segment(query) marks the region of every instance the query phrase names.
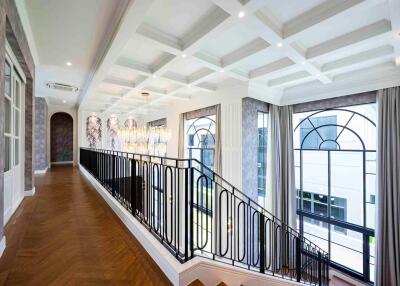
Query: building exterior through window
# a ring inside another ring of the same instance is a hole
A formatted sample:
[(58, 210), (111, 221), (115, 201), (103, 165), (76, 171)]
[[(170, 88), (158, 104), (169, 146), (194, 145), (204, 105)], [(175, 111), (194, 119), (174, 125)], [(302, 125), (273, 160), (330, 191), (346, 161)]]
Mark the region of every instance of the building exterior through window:
[(342, 108), (323, 110), (314, 112), (300, 113), (294, 115), (294, 135), (297, 200), (298, 228), (301, 234), (329, 252), (333, 266), (363, 280), (374, 281), (375, 249), (374, 231), (375, 227), (376, 133), (376, 104), (369, 104)]

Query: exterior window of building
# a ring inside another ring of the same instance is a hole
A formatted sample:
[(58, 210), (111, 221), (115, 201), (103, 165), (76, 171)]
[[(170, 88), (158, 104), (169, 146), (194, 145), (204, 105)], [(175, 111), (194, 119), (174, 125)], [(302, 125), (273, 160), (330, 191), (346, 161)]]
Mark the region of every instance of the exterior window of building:
[(298, 228), (301, 234), (330, 253), (330, 258), (333, 266), (367, 282), (374, 281), (375, 247), (374, 233), (375, 225), (375, 210), (376, 148), (376, 104), (368, 104), (356, 106), (294, 114), (294, 128), (295, 162), (297, 198)]
[[(201, 172), (207, 175), (211, 178), (213, 177), (212, 173), (214, 169), (215, 143), (216, 118), (215, 114), (203, 117), (187, 120), (185, 124), (186, 128), (186, 140), (185, 144), (187, 152), (187, 158), (194, 159), (201, 163), (197, 166)], [(206, 196), (211, 196), (211, 181), (208, 182), (209, 186), (207, 187), (205, 181), (201, 179), (200, 186), (203, 191), (202, 191), (197, 204), (202, 210), (207, 211), (211, 206), (211, 199), (206, 200)]]
[(257, 173), (258, 191), (259, 203), (263, 206), (266, 196), (266, 189), (267, 155), (267, 150), (268, 118), (268, 113), (262, 112), (258, 112), (258, 131), (257, 166)]

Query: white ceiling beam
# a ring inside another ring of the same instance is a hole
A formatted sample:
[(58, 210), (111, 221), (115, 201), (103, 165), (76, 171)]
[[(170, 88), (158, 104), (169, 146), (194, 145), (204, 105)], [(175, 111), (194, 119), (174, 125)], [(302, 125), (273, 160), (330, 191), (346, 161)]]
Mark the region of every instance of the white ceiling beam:
[(270, 87), (277, 88), (282, 88), (286, 86), (301, 83), (315, 79), (316, 80), (314, 76), (310, 75), (308, 72), (304, 71), (300, 71), (286, 76), (270, 80), (268, 83), (269, 88)]
[(110, 68), (114, 64), (120, 53), (129, 41), (136, 30), (143, 21), (145, 16), (150, 9), (154, 2), (154, 0), (136, 0), (130, 2), (121, 20), (117, 31), (104, 56), (101, 60), (98, 68), (95, 72), (92, 80), (86, 91), (79, 99), (79, 105), (84, 104), (85, 97), (93, 93), (106, 76)]
[(400, 13), (400, 1), (396, 0), (388, 0), (390, 17), (391, 21), (392, 29), (393, 33), (392, 38), (392, 43), (393, 43), (396, 60), (396, 65), (400, 67)]
[(284, 58), (265, 65), (250, 71), (250, 78), (252, 79), (256, 79), (261, 77), (270, 76), (274, 76), (277, 72), (281, 72), (283, 70), (289, 70), (287, 69), (292, 68), (296, 65), (291, 59), (287, 58)]
[(303, 34), (311, 29), (316, 26), (324, 22), (332, 19), (340, 15), (346, 15), (350, 17), (356, 11), (369, 8), (381, 2), (384, 2), (384, 0), (337, 0), (333, 1), (326, 1), (319, 5), (313, 8), (293, 19), (287, 23), (283, 27), (283, 38), (287, 41), (291, 42), (300, 39)]
[(270, 44), (264, 40), (260, 38), (258, 38), (237, 49), (225, 56), (221, 58), (221, 62), (223, 67), (225, 70), (229, 69), (233, 67), (242, 61), (248, 58), (248, 57), (255, 56), (260, 52), (262, 52), (266, 50), (266, 49), (270, 47)]
[(339, 52), (343, 49), (347, 48), (353, 45), (359, 44), (365, 41), (376, 41), (380, 40), (385, 39), (391, 34), (391, 23), (387, 20), (381, 20), (376, 22), (333, 39), (322, 43), (308, 49), (306, 53), (307, 59), (316, 59), (322, 56), (326, 56), (331, 53), (335, 53)]
[(331, 62), (327, 63), (322, 66), (322, 72), (346, 72), (377, 64), (390, 59), (393, 58), (394, 50), (392, 46), (387, 45), (373, 49), (353, 55)]
[(171, 54), (177, 55), (181, 54), (182, 50), (182, 44), (180, 40), (170, 35), (168, 35), (149, 25), (142, 23), (135, 33), (139, 36), (146, 41), (150, 43), (153, 47), (163, 51), (165, 51)]
[(309, 73), (319, 80), (324, 83), (329, 83), (333, 81), (327, 76), (321, 73), (320, 69), (311, 63), (306, 61), (305, 54), (294, 47), (288, 43), (285, 43), (283, 37), (283, 33), (277, 24), (275, 20), (258, 10), (254, 15), (256, 17), (252, 17), (249, 22), (252, 27), (257, 30), (260, 36), (267, 41), (269, 40), (272, 45), (277, 45), (278, 43), (282, 45), (279, 49), (283, 49), (285, 53), (291, 60), (297, 64), (302, 64), (304, 69)]

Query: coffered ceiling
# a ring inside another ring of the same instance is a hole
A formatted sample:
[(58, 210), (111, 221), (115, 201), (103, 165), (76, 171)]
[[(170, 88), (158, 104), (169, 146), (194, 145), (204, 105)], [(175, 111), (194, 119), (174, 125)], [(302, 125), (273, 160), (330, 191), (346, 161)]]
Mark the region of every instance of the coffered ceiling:
[[(266, 93), (265, 99), (278, 103), (306, 101), (307, 97), (302, 98), (304, 92), (326, 92), (336, 90), (345, 83), (350, 87), (340, 92), (354, 91), (351, 82), (360, 86), (377, 81), (383, 76), (387, 79), (391, 77), (400, 82), (399, 70), (396, 66), (396, 57), (400, 57), (400, 0), (302, 0), (275, 1), (271, 0), (137, 0), (132, 2), (123, 18), (114, 40), (95, 75), (86, 93), (80, 99), (81, 107), (95, 111), (133, 115), (155, 110), (173, 102), (188, 100), (205, 92), (215, 92), (223, 86), (235, 84), (256, 85)], [(142, 97), (141, 92), (148, 92), (150, 96)]]

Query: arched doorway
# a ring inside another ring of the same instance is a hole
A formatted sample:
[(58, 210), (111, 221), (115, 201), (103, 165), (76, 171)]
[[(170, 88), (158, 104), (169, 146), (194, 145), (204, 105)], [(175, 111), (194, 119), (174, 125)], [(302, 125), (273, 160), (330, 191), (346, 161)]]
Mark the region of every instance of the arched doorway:
[(50, 152), (51, 164), (73, 164), (73, 118), (68, 114), (63, 112), (59, 112), (52, 115), (50, 121)]

